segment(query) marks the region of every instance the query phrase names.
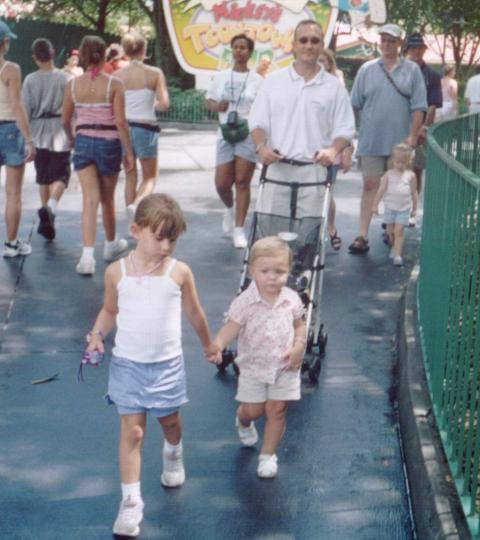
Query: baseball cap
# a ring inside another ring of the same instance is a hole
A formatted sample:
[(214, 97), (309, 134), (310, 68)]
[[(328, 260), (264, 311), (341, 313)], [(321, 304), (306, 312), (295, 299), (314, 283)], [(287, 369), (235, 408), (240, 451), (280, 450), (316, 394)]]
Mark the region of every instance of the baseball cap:
[(0, 40), (2, 40), (6, 37), (14, 39), (18, 38), (17, 37), (17, 35), (10, 31), (10, 30), (7, 24), (2, 21), (0, 21)]
[(79, 51), (76, 49), (72, 49), (69, 54), (70, 58), (72, 56), (79, 56)]
[(426, 47), (423, 37), (421, 33), (413, 33), (409, 35), (405, 44), (405, 50), (408, 50), (409, 47), (416, 46)]
[(394, 24), (386, 24), (382, 26), (381, 26), (378, 31), (379, 34), (386, 34), (398, 39), (402, 38), (402, 30), (398, 25)]

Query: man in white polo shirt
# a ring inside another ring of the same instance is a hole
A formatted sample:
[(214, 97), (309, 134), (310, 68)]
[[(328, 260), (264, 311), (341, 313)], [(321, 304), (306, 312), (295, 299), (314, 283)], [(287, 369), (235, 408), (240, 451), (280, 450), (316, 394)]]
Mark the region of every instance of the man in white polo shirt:
[[(298, 161), (314, 161), (326, 167), (333, 164), (337, 155), (350, 144), (355, 132), (354, 117), (348, 94), (337, 78), (327, 73), (318, 61), (323, 48), (323, 31), (319, 24), (312, 20), (303, 20), (297, 26), (294, 33), (293, 52), (295, 60), (291, 65), (275, 72), (268, 76), (259, 91), (250, 112), (249, 123), (254, 143), (261, 163), (269, 165), (283, 157)], [(302, 176), (304, 167), (297, 167), (295, 173)]]
[(480, 74), (478, 74), (468, 79), (465, 92), (465, 98), (469, 109), (469, 113), (476, 113), (480, 112)]

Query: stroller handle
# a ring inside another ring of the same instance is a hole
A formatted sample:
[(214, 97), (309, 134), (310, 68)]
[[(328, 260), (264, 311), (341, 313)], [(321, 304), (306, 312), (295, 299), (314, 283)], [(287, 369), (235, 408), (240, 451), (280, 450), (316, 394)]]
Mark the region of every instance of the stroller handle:
[[(287, 164), (294, 166), (305, 166), (318, 164), (315, 160), (306, 161), (298, 160), (291, 158), (283, 157), (277, 161), (278, 163)], [(321, 183), (325, 185), (332, 183), (333, 175), (333, 171), (334, 165), (330, 165), (326, 167), (327, 171), (327, 175), (325, 181)], [(261, 175), (261, 180), (266, 181), (266, 173), (269, 165), (264, 164), (262, 168)], [(288, 182), (276, 181), (268, 180), (271, 182), (275, 183), (288, 185)], [(317, 185), (317, 183), (307, 183), (303, 186), (312, 185)], [(278, 153), (277, 149), (274, 151)]]

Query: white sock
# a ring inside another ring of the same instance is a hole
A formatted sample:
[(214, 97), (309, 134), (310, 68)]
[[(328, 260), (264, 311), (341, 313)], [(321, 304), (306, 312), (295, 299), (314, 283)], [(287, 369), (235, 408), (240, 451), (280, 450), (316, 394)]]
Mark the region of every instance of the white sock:
[(47, 204), (50, 208), (55, 215), (55, 213), (58, 202), (57, 200), (53, 198), (49, 198), (49, 199), (47, 202)]
[(105, 246), (107, 249), (116, 246), (117, 242), (117, 238), (113, 239), (115, 240), (109, 241), (105, 240)]
[(123, 500), (127, 499), (129, 496), (131, 500), (141, 500), (140, 481), (135, 483), (127, 484), (121, 483), (122, 497)]
[(183, 444), (181, 439), (177, 445), (173, 445), (170, 443), (165, 439), (164, 444), (164, 451), (170, 454), (184, 450), (183, 449)]
[(94, 257), (94, 247), (83, 247), (82, 251), (82, 255), (81, 258), (84, 259), (93, 259)]
[(7, 243), (11, 245), (14, 246), (17, 244), (18, 239), (16, 238), (12, 240), (7, 240), (6, 244)]
[(243, 233), (244, 235), (244, 227), (242, 226), (235, 226), (234, 229), (234, 233)]

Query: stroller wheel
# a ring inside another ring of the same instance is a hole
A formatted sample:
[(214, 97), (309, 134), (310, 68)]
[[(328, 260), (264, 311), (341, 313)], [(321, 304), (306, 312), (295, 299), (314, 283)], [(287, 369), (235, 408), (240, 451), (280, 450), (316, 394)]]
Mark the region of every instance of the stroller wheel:
[(316, 384), (318, 381), (319, 376), (321, 369), (321, 364), (320, 357), (319, 357), (315, 355), (312, 357), (312, 361), (308, 368), (308, 375), (311, 382), (311, 383)]
[(318, 350), (319, 354), (323, 356), (325, 353), (328, 340), (328, 336), (324, 329), (323, 323), (320, 327), (320, 331), (318, 337), (318, 344), (317, 342)]

